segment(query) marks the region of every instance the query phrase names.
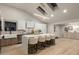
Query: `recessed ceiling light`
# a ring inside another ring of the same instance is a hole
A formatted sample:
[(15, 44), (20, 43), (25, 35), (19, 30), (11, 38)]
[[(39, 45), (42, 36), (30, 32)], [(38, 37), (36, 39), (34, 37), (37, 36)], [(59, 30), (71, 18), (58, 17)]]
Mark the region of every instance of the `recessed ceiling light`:
[(53, 13), (52, 15), (51, 13), (51, 17), (54, 17)]
[(65, 10), (63, 10), (64, 13), (68, 13), (67, 12), (66, 8)]

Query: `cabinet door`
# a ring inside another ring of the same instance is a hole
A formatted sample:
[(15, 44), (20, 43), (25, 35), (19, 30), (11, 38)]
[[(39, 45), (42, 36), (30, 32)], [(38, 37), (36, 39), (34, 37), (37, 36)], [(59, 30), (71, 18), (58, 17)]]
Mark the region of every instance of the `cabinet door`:
[(5, 31), (16, 31), (16, 22), (11, 22), (5, 21)]

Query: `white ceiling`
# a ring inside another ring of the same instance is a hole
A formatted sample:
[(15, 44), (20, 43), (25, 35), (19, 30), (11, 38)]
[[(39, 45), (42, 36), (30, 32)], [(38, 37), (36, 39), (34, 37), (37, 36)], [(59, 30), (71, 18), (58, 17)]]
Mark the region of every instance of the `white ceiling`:
[[(16, 8), (18, 8), (27, 12), (33, 16), (34, 17), (38, 18), (38, 20), (41, 20), (43, 22), (50, 23), (54, 23), (63, 21), (63, 22), (68, 20), (73, 21), (71, 20), (79, 19), (79, 4), (77, 3), (57, 3), (58, 5), (58, 9), (56, 11), (52, 11), (47, 5), (46, 3), (45, 5), (45, 2), (43, 7), (40, 3), (7, 3), (9, 4), (5, 4)], [(34, 14), (35, 13), (43, 16), (39, 11), (38, 12), (36, 8), (39, 6), (40, 6), (47, 12), (47, 16), (46, 14), (45, 17), (49, 17), (49, 19), (43, 19), (32, 14)], [(63, 13), (63, 10), (66, 9), (69, 11), (67, 13)], [(51, 14), (55, 15), (53, 16), (55, 17), (50, 17)], [(44, 6), (45, 6), (45, 7), (44, 8)]]

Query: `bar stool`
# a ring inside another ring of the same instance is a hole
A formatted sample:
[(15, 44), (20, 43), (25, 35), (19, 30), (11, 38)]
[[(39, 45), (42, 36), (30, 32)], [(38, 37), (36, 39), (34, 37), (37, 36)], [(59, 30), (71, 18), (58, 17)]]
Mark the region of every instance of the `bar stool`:
[(29, 37), (28, 44), (28, 54), (32, 54), (37, 52), (37, 49), (38, 37), (34, 36), (35, 37)]
[(38, 41), (38, 49), (42, 50), (43, 49), (44, 49), (46, 45), (45, 42), (45, 35), (40, 35)]
[(47, 47), (50, 46), (51, 39), (49, 34), (47, 34), (46, 37), (46, 45)]
[(50, 34), (51, 38), (50, 36), (51, 40), (51, 44), (50, 42), (51, 45), (55, 45), (55, 34)]

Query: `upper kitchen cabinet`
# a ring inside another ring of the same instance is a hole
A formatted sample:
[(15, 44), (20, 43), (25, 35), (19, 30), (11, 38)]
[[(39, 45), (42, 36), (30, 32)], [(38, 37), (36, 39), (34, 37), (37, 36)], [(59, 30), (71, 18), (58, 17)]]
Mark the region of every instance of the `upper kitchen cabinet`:
[(5, 31), (16, 31), (16, 22), (11, 22), (5, 21)]

